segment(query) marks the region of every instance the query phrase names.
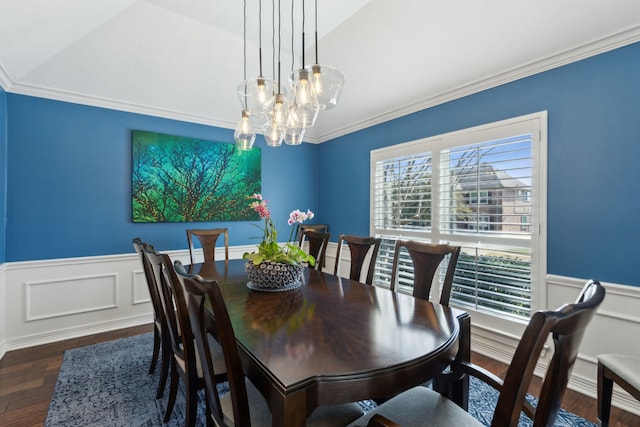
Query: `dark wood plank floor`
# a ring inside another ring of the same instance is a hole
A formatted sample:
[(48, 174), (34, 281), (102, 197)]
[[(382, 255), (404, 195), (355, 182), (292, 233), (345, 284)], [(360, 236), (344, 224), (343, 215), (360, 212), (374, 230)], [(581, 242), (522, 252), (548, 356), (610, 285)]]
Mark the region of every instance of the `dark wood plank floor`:
[[(8, 352), (0, 362), (0, 426), (13, 427), (31, 427), (42, 426), (45, 421), (51, 397), (65, 350), (152, 331), (152, 325), (143, 326), (125, 329), (68, 340), (46, 345)], [(595, 423), (596, 417), (595, 400), (568, 389), (562, 407)], [(612, 408), (611, 427), (640, 426), (640, 417)], [(473, 361), (502, 376), (507, 366), (479, 354), (473, 354)], [(540, 385), (538, 380), (531, 390), (535, 394)]]

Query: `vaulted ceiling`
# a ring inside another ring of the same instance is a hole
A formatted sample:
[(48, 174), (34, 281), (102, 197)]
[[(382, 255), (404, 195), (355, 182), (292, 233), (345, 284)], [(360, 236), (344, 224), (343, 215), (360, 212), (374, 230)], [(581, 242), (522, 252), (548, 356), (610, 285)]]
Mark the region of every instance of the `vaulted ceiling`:
[[(337, 108), (321, 112), (317, 124), (306, 133), (311, 142), (323, 141), (355, 130), (640, 40), (640, 0), (451, 0), (318, 0), (318, 62), (340, 68), (347, 80)], [(6, 91), (142, 113), (229, 128), (234, 128), (240, 117), (241, 107), (235, 89), (243, 79), (243, 1), (231, 0), (0, 0), (0, 84)], [(272, 13), (272, 4), (281, 4), (281, 65), (283, 80), (301, 63), (302, 0), (295, 0), (293, 15), (295, 28), (291, 37), (292, 0), (262, 0), (262, 41), (259, 36), (259, 0), (247, 0), (247, 76), (254, 77), (259, 74), (258, 53), (262, 45), (264, 76), (274, 76), (273, 29), (279, 18)], [(306, 65), (314, 62), (314, 0), (305, 0)], [(292, 39), (295, 61), (292, 65)]]

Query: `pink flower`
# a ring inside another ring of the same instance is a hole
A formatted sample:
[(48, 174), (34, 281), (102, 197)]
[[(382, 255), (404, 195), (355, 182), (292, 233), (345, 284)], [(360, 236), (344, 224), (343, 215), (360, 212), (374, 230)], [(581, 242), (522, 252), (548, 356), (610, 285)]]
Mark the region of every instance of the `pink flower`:
[(256, 193), (252, 195), (254, 196), (249, 196), (250, 199), (256, 199), (250, 205), (259, 215), (263, 219), (270, 218), (270, 212), (267, 206), (267, 200), (263, 200), (261, 194)]
[(297, 209), (291, 212), (288, 221), (288, 225), (292, 225), (296, 223), (302, 223), (305, 221), (313, 218), (314, 214), (309, 210), (305, 213)]

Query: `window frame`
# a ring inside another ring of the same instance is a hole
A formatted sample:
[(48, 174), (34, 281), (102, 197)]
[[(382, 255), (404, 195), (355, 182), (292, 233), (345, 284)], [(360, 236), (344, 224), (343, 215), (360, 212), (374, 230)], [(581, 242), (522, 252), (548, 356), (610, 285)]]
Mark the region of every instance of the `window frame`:
[[(372, 150), (370, 154), (370, 235), (390, 235), (389, 231), (376, 227), (376, 208), (375, 204), (376, 178), (376, 165), (378, 161), (429, 152), (434, 153), (439, 150), (473, 144), (484, 141), (495, 140), (530, 132), (532, 141), (532, 178), (531, 191), (528, 195), (534, 202), (531, 206), (530, 242), (531, 256), (531, 313), (545, 308), (546, 295), (547, 245), (546, 231), (547, 209), (547, 111), (534, 113), (469, 128)], [(449, 242), (450, 234), (440, 232), (439, 228), (432, 225), (440, 223), (439, 197), (433, 196), (431, 202), (432, 215), (430, 222), (432, 226), (427, 230), (395, 230), (394, 235), (399, 239), (408, 239), (425, 240), (435, 242)], [(465, 309), (486, 320), (488, 324), (495, 323), (495, 319), (502, 321), (515, 319)], [(439, 189), (439, 168), (433, 165), (432, 188)], [(474, 236), (456, 236), (456, 240), (467, 241), (473, 244)], [(506, 243), (510, 237), (504, 237)], [(519, 333), (518, 328), (513, 333)]]

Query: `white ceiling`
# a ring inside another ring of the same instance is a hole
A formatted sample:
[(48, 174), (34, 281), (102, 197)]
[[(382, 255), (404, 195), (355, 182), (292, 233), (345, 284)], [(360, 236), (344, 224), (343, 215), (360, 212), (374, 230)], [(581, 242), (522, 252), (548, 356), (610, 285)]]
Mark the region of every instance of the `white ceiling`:
[[(640, 0), (318, 0), (319, 62), (339, 68), (347, 78), (338, 107), (320, 113), (317, 124), (308, 133), (309, 141), (322, 141), (399, 116), (640, 40)], [(241, 106), (234, 90), (243, 78), (243, 1), (231, 0), (0, 0), (0, 85), (9, 92), (38, 96), (233, 128), (240, 118)], [(247, 73), (249, 78), (258, 76), (258, 0), (247, 0)], [(272, 77), (272, 0), (263, 0), (263, 75)], [(281, 60), (283, 77), (291, 71), (291, 0), (282, 0), (282, 33)], [(306, 64), (314, 63), (314, 0), (305, 1)], [(301, 33), (301, 0), (295, 0), (296, 27), (294, 31), (295, 69), (300, 67)]]

